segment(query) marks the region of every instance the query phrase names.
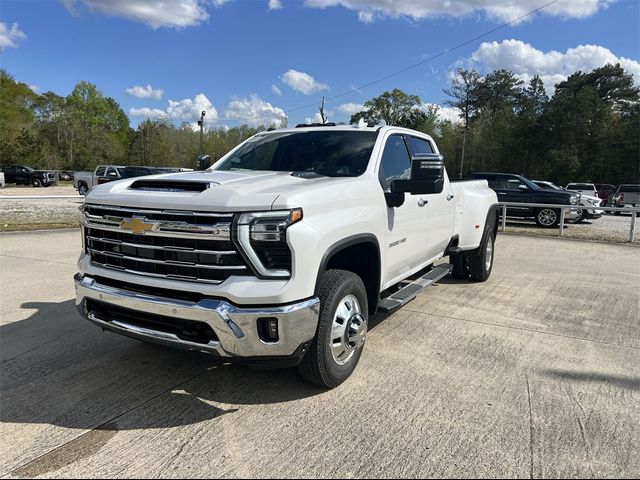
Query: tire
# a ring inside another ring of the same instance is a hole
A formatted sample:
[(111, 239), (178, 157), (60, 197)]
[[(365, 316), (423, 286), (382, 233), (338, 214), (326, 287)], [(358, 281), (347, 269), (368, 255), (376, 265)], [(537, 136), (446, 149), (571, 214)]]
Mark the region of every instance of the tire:
[(495, 237), (493, 231), (490, 226), (486, 226), (478, 255), (470, 256), (469, 258), (470, 276), (473, 281), (484, 282), (490, 277), (493, 265), (495, 248)]
[(453, 278), (462, 280), (470, 278), (471, 272), (470, 274), (469, 257), (461, 253), (457, 254), (452, 254), (449, 256), (450, 262), (453, 267), (452, 274)]
[(580, 213), (578, 218), (574, 220), (574, 223), (582, 223), (585, 219), (585, 210), (580, 210)]
[[(368, 326), (368, 307), (366, 290), (360, 277), (352, 272), (341, 270), (328, 270), (322, 276), (319, 289), (320, 313), (316, 335), (309, 349), (298, 368), (302, 376), (308, 381), (324, 388), (335, 388), (345, 381), (356, 368), (363, 350)], [(350, 318), (342, 318), (350, 314)]]
[(619, 215), (617, 216), (621, 215), (622, 212), (620, 211), (614, 211), (614, 215)]
[(78, 186), (78, 191), (80, 195), (85, 196), (86, 196), (88, 192), (88, 188), (86, 184), (87, 183), (81, 182)]
[(40, 179), (36, 178), (33, 178), (31, 182), (32, 186), (37, 188), (42, 187), (42, 182)]
[(538, 226), (544, 228), (552, 228), (558, 226), (560, 217), (559, 210), (547, 208), (540, 208), (535, 211), (535, 221)]

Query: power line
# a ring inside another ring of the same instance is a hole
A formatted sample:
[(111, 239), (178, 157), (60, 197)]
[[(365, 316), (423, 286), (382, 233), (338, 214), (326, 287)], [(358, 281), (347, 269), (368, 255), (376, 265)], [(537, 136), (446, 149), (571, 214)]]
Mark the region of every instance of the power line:
[[(524, 19), (556, 3), (561, 0), (553, 0), (516, 18), (461, 43), (453, 47), (440, 52), (419, 62), (389, 74), (385, 76), (356, 87), (325, 99), (328, 102), (347, 95), (358, 92), (361, 90), (399, 75), (407, 71), (411, 70), (466, 46)], [(284, 110), (285, 114), (317, 106), (318, 101)], [(256, 119), (269, 119), (273, 116), (266, 116), (264, 117), (256, 117)], [(240, 122), (242, 120), (231, 120)]]

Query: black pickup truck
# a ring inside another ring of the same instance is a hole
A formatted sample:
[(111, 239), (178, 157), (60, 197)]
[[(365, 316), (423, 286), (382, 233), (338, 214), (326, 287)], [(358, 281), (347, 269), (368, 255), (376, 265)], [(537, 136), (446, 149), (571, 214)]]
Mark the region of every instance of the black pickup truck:
[(30, 167), (21, 165), (10, 165), (2, 168), (5, 178), (5, 184), (32, 185), (35, 187), (39, 187), (43, 186), (47, 187), (56, 184), (55, 172), (40, 170), (36, 170)]
[[(498, 194), (498, 202), (531, 204), (576, 205), (580, 203), (578, 193), (543, 189), (528, 179), (519, 175), (502, 173), (475, 172), (470, 175), (470, 179), (484, 179), (488, 181), (489, 186)], [(560, 220), (560, 209), (545, 207), (515, 206), (507, 206), (507, 216), (527, 218), (534, 218), (538, 226), (549, 228), (556, 227)], [(579, 218), (580, 213), (577, 209), (565, 210), (565, 220), (573, 221)]]

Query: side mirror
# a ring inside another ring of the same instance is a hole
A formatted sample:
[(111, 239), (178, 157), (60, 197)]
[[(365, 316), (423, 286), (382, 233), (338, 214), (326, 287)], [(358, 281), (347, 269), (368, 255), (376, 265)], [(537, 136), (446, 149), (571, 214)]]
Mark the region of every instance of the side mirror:
[(528, 190), (528, 187), (526, 185), (520, 184), (519, 183), (518, 188), (519, 190), (524, 192)]
[(409, 180), (395, 180), (391, 182), (391, 193), (397, 193), (424, 194), (437, 194), (442, 192), (444, 187), (444, 169), (443, 156), (439, 154), (415, 154), (411, 160), (411, 175)]

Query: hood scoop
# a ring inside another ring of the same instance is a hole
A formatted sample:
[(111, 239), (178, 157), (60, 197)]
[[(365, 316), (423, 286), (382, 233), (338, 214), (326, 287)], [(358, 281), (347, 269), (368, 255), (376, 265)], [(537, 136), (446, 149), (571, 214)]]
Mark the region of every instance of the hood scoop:
[(210, 187), (210, 182), (200, 181), (168, 180), (146, 180), (142, 179), (134, 181), (129, 187), (130, 190), (136, 190), (162, 192), (202, 192)]

